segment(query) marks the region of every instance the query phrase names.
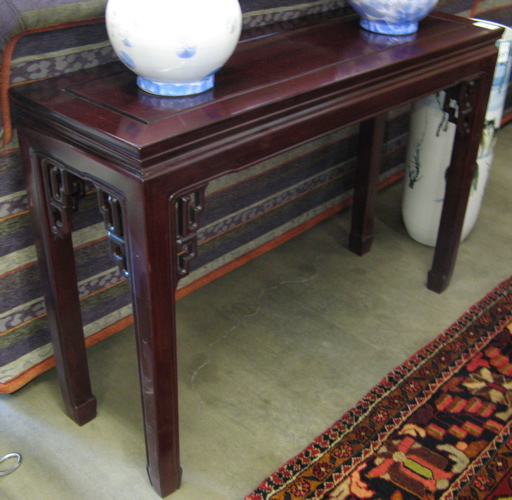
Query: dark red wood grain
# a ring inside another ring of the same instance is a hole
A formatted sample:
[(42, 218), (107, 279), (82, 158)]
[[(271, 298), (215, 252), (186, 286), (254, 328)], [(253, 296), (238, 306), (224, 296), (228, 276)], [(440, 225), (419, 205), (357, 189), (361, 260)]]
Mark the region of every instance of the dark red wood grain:
[[(360, 254), (370, 249), (385, 112), (442, 89), (452, 88), (454, 99), (469, 112), (459, 119), (452, 163), (433, 266), (428, 277), (428, 287), (440, 293), (448, 284), (453, 271), (497, 53), (495, 44), (503, 31), (476, 28), (470, 20), (435, 13), (421, 22), (418, 33), (409, 37), (389, 37), (361, 31), (356, 17), (319, 20), (310, 25), (282, 25), (258, 37), (245, 36), (227, 65), (218, 72), (214, 90), (188, 98), (168, 98), (149, 95), (136, 88), (135, 75), (117, 63), (15, 88), (11, 94), (18, 113), (18, 125), (39, 256), (63, 394), (69, 414), (81, 424), (94, 416), (94, 402), (90, 390), (69, 234), (52, 236), (49, 193), (43, 179), (45, 161), (81, 179), (88, 179), (121, 210), (111, 238), (113, 253), (129, 277), (134, 307), (149, 475), (155, 490), (164, 497), (180, 486), (176, 333), (174, 296), (179, 278), (186, 272), (186, 260), (194, 257), (194, 240), (203, 207), (201, 193), (211, 179), (249, 166), (291, 148), (351, 124), (363, 122), (360, 133), (360, 156), (350, 248)], [(468, 85), (474, 90), (467, 95), (462, 92)]]

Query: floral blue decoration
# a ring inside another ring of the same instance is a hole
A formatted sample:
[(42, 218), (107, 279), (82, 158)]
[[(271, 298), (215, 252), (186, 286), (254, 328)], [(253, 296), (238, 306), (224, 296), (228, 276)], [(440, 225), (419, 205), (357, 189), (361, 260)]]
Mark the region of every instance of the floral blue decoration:
[(134, 61), (131, 56), (127, 53), (123, 51), (119, 51), (119, 56), (122, 61), (126, 66), (132, 70), (136, 70), (136, 65)]
[(140, 76), (137, 79), (137, 85), (143, 90), (149, 93), (162, 96), (187, 96), (201, 93), (211, 89), (214, 85), (215, 75), (211, 74), (202, 79), (194, 82), (180, 83), (165, 83), (155, 82)]
[(188, 59), (193, 57), (197, 52), (197, 47), (193, 46), (185, 46), (178, 48), (176, 51), (177, 56), (184, 59)]
[(349, 2), (361, 17), (360, 24), (364, 29), (377, 33), (389, 35), (406, 35), (414, 33), (418, 30), (418, 22), (429, 14), (436, 4), (438, 0), (349, 0)]
[(386, 21), (376, 20), (369, 20), (363, 18), (360, 22), (360, 26), (369, 31), (376, 33), (388, 35), (405, 35), (413, 33), (418, 30), (418, 22), (411, 22), (391, 23)]

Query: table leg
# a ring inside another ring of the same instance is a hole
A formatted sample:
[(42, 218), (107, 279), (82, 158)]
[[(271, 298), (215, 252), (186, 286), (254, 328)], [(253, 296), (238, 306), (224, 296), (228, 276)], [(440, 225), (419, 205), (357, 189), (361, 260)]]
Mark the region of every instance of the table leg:
[[(175, 307), (175, 294), (178, 278), (176, 259), (176, 243), (173, 237), (175, 224), (173, 212), (168, 196), (158, 193), (158, 186), (151, 187), (148, 182), (138, 186), (138, 193), (125, 201), (126, 228), (119, 227), (111, 232), (116, 234), (113, 241), (117, 260), (123, 261), (122, 249), (126, 247), (126, 271), (131, 287), (139, 366), (140, 382), (144, 419), (148, 474), (155, 491), (164, 498), (180, 487), (181, 473), (179, 452), (178, 387)], [(117, 200), (112, 196), (109, 203), (113, 207), (118, 205)], [(122, 221), (121, 217), (117, 216), (110, 219)], [(126, 242), (122, 241), (126, 233)]]
[(26, 167), (27, 191), (34, 229), (36, 246), (53, 346), (59, 380), (64, 402), (68, 415), (81, 426), (96, 416), (96, 398), (92, 395), (89, 375), (77, 284), (74, 255), (71, 233), (71, 211), (78, 195), (79, 180), (69, 176), (61, 166), (32, 153), (28, 144), (20, 134), (20, 143)]
[(386, 114), (381, 114), (360, 124), (358, 163), (356, 173), (353, 202), (351, 231), (349, 239), (349, 250), (359, 255), (369, 252), (373, 239), (373, 232), (376, 200), (382, 156), (382, 152), (386, 120)]
[(456, 87), (447, 91), (445, 110), (451, 114), (451, 119), (456, 125), (456, 136), (450, 166), (448, 170), (445, 196), (432, 267), (428, 274), (428, 280), (427, 287), (431, 290), (440, 293), (447, 288), (453, 272), (461, 237), (467, 203), (477, 164), (476, 160), (481, 138), (493, 71), (494, 63), (490, 63), (488, 72), (478, 79), (463, 82)]

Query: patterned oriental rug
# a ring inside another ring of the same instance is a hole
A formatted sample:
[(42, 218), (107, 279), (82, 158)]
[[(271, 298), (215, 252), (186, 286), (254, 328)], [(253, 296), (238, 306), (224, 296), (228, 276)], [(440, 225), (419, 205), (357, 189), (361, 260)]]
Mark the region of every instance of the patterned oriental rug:
[(389, 374), (354, 407), (296, 457), (263, 482), (246, 500), (344, 499), (348, 500), (473, 499), (504, 500), (512, 497), (512, 277), (497, 287), (435, 340)]

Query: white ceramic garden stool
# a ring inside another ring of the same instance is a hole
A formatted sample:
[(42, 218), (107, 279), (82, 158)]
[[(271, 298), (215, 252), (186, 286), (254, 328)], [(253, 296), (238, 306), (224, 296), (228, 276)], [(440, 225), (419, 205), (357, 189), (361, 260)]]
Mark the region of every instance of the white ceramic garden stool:
[[(450, 164), (455, 134), (455, 125), (448, 122), (447, 115), (443, 110), (445, 97), (445, 93), (441, 92), (416, 102), (412, 108), (410, 129), (406, 160), (402, 215), (407, 232), (414, 240), (429, 246), (435, 247), (444, 199), (446, 183), (446, 172)], [(512, 65), (512, 29), (505, 27), (505, 33), (498, 43), (499, 53), (485, 120), (484, 130), (477, 158), (477, 169), (471, 189), (462, 231), (461, 241), (467, 238), (474, 227), (479, 214), (492, 162), (495, 142), (502, 118)], [(502, 25), (485, 21), (474, 20), (476, 24), (495, 30)]]

